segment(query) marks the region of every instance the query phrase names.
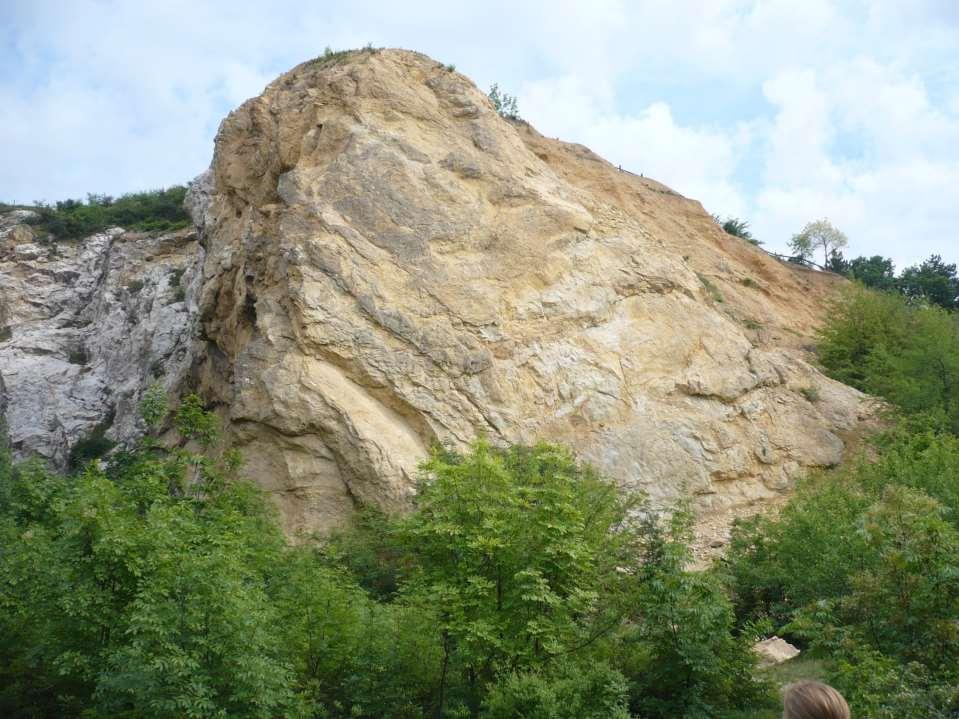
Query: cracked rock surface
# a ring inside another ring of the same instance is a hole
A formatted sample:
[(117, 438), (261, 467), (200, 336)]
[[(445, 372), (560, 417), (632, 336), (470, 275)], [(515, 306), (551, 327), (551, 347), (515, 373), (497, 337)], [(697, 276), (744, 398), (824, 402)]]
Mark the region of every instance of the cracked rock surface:
[(142, 432), (137, 406), (145, 389), (158, 380), (173, 392), (182, 382), (191, 362), (190, 284), (198, 278), (200, 251), (193, 230), (154, 236), (112, 229), (77, 242), (44, 243), (37, 240), (26, 221), (30, 213), (16, 211), (0, 216), (0, 405), (16, 457), (40, 456), (63, 469), (71, 446), (100, 428), (108, 439), (124, 444)]
[[(0, 231), (0, 329), (0, 391), (16, 447), (61, 460), (71, 443), (115, 410), (110, 432), (120, 439), (136, 434), (134, 406), (160, 362), (171, 391), (181, 391), (186, 378), (222, 411), (229, 441), (244, 452), (246, 473), (275, 496), (290, 535), (327, 530), (348, 518), (360, 501), (399, 511), (410, 502), (418, 463), (435, 443), (461, 448), (480, 435), (494, 442), (558, 441), (569, 445), (625, 488), (643, 490), (663, 506), (685, 496), (706, 516), (777, 500), (807, 468), (834, 465), (871, 412), (869, 398), (822, 375), (811, 365), (808, 346), (841, 279), (783, 264), (720, 229), (699, 204), (652, 180), (619, 170), (581, 146), (544, 138), (525, 123), (503, 120), (470, 80), (417, 53), (387, 50), (303, 63), (229, 115), (219, 127), (211, 169), (193, 183), (187, 202), (199, 230), (151, 238), (114, 230), (66, 247), (51, 258), (20, 223)], [(168, 278), (182, 270), (182, 301)], [(70, 361), (74, 346), (86, 352), (84, 364)]]
[(217, 347), (205, 374), (206, 392), (228, 407), (235, 440), (247, 457), (246, 471), (276, 493), (291, 531), (325, 529), (343, 519), (358, 500), (401, 509), (412, 493), (417, 463), (435, 442), (460, 448), (481, 434), (496, 442), (558, 441), (568, 444), (626, 487), (644, 490), (662, 504), (691, 494), (700, 510), (710, 512), (776, 497), (807, 467), (833, 465), (843, 457), (844, 438), (868, 413), (864, 396), (823, 376), (808, 363), (804, 349), (839, 279), (783, 265), (759, 250), (722, 232), (700, 206), (656, 182), (619, 171), (584, 148), (544, 138), (527, 125), (501, 119), (470, 80), (415, 52), (386, 51), (304, 63), (228, 116), (219, 130), (212, 168), (190, 197), (207, 252), (199, 304), (204, 335)]

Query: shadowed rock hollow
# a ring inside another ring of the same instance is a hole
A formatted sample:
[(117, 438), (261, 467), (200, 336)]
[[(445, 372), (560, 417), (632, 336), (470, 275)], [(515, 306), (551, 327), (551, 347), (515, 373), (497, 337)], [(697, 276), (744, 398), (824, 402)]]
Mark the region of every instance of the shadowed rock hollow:
[(523, 123), (504, 121), (470, 80), (417, 53), (388, 50), (304, 62), (232, 113), (220, 126), (211, 170), (194, 183), (189, 200), (206, 252), (198, 298), (200, 337), (194, 359), (203, 392), (223, 405), (232, 441), (245, 452), (247, 473), (276, 495), (290, 532), (324, 530), (348, 517), (358, 501), (401, 509), (410, 498), (417, 463), (435, 442), (461, 447), (480, 434), (496, 442), (558, 441), (570, 445), (625, 487), (642, 489), (662, 503), (689, 494), (700, 511), (716, 512), (776, 498), (805, 467), (835, 464), (843, 455), (843, 437), (869, 413), (864, 396), (821, 375), (804, 360), (804, 348), (838, 279), (784, 264), (719, 229), (700, 205), (653, 181), (619, 171), (583, 147), (546, 139)]

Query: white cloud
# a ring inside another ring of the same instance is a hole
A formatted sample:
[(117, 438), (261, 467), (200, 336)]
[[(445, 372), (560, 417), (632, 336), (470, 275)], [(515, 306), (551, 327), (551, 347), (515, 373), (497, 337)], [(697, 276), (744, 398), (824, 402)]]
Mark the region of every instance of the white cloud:
[(376, 1), (248, 4), (225, 0), (137, 3), (97, 1), (11, 0), (0, 28), (0, 138), (6, 171), (0, 174), (0, 200), (57, 199), (90, 191), (112, 193), (185, 181), (209, 162), (216, 125), (229, 109), (256, 93), (279, 72), (330, 47), (339, 48), (373, 44), (415, 48), (456, 66), (485, 88), (493, 81), (519, 95), (521, 112), (544, 133), (587, 144), (614, 163), (654, 177), (703, 202), (709, 211), (746, 218), (761, 237), (778, 247), (807, 220), (827, 214), (850, 235), (854, 252), (883, 252), (911, 262), (937, 249), (948, 255), (959, 215), (956, 187), (959, 160), (959, 4), (945, 0), (808, 0), (678, 0), (672, 3), (623, 0), (447, 3), (436, 0)]
[[(767, 96), (777, 109), (764, 157), (765, 170), (763, 183), (756, 195), (755, 226), (759, 235), (777, 239), (775, 246), (783, 249), (787, 238), (811, 218), (828, 216), (849, 235), (852, 254), (882, 254), (893, 257), (901, 268), (935, 251), (949, 255), (959, 250), (954, 231), (959, 214), (959, 155), (959, 116), (949, 108), (935, 108), (920, 78), (868, 59), (857, 58), (819, 72), (808, 70), (784, 72), (763, 85)], [(845, 133), (847, 148), (839, 135)]]

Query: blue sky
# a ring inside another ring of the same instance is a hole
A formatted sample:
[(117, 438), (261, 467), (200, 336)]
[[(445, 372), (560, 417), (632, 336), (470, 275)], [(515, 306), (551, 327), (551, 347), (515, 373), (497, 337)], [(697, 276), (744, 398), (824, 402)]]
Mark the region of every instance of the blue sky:
[(25, 202), (83, 196), (88, 192), (115, 194), (187, 181), (208, 165), (217, 124), (230, 109), (259, 92), (276, 74), (331, 47), (396, 46), (420, 50), (472, 77), (485, 90), (493, 81), (518, 96), (521, 114), (545, 134), (588, 145), (614, 163), (663, 181), (718, 215), (743, 217), (770, 248), (778, 249), (809, 220), (827, 217), (850, 237), (850, 254), (885, 254), (901, 267), (936, 252), (959, 261), (959, 1), (757, 0), (590, 1), (376, 2), (371, 0), (296, 2), (187, 1), (141, 2), (6, 0), (0, 18), (0, 200)]

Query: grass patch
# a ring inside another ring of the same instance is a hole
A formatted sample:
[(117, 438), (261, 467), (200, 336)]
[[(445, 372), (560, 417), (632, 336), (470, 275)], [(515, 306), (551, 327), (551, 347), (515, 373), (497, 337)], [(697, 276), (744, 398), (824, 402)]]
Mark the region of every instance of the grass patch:
[(753, 288), (760, 288), (760, 284), (750, 277), (745, 277), (740, 280), (740, 284), (746, 287)]
[(715, 302), (720, 303), (724, 303), (724, 298), (718, 287), (707, 277), (697, 272), (697, 276), (706, 290), (708, 295)]
[(807, 386), (799, 389), (799, 393), (810, 403), (817, 403), (821, 398), (818, 388), (811, 386)]
[(743, 326), (750, 330), (757, 331), (762, 329), (764, 325), (760, 322), (754, 319), (750, 318), (745, 318), (743, 321)]

